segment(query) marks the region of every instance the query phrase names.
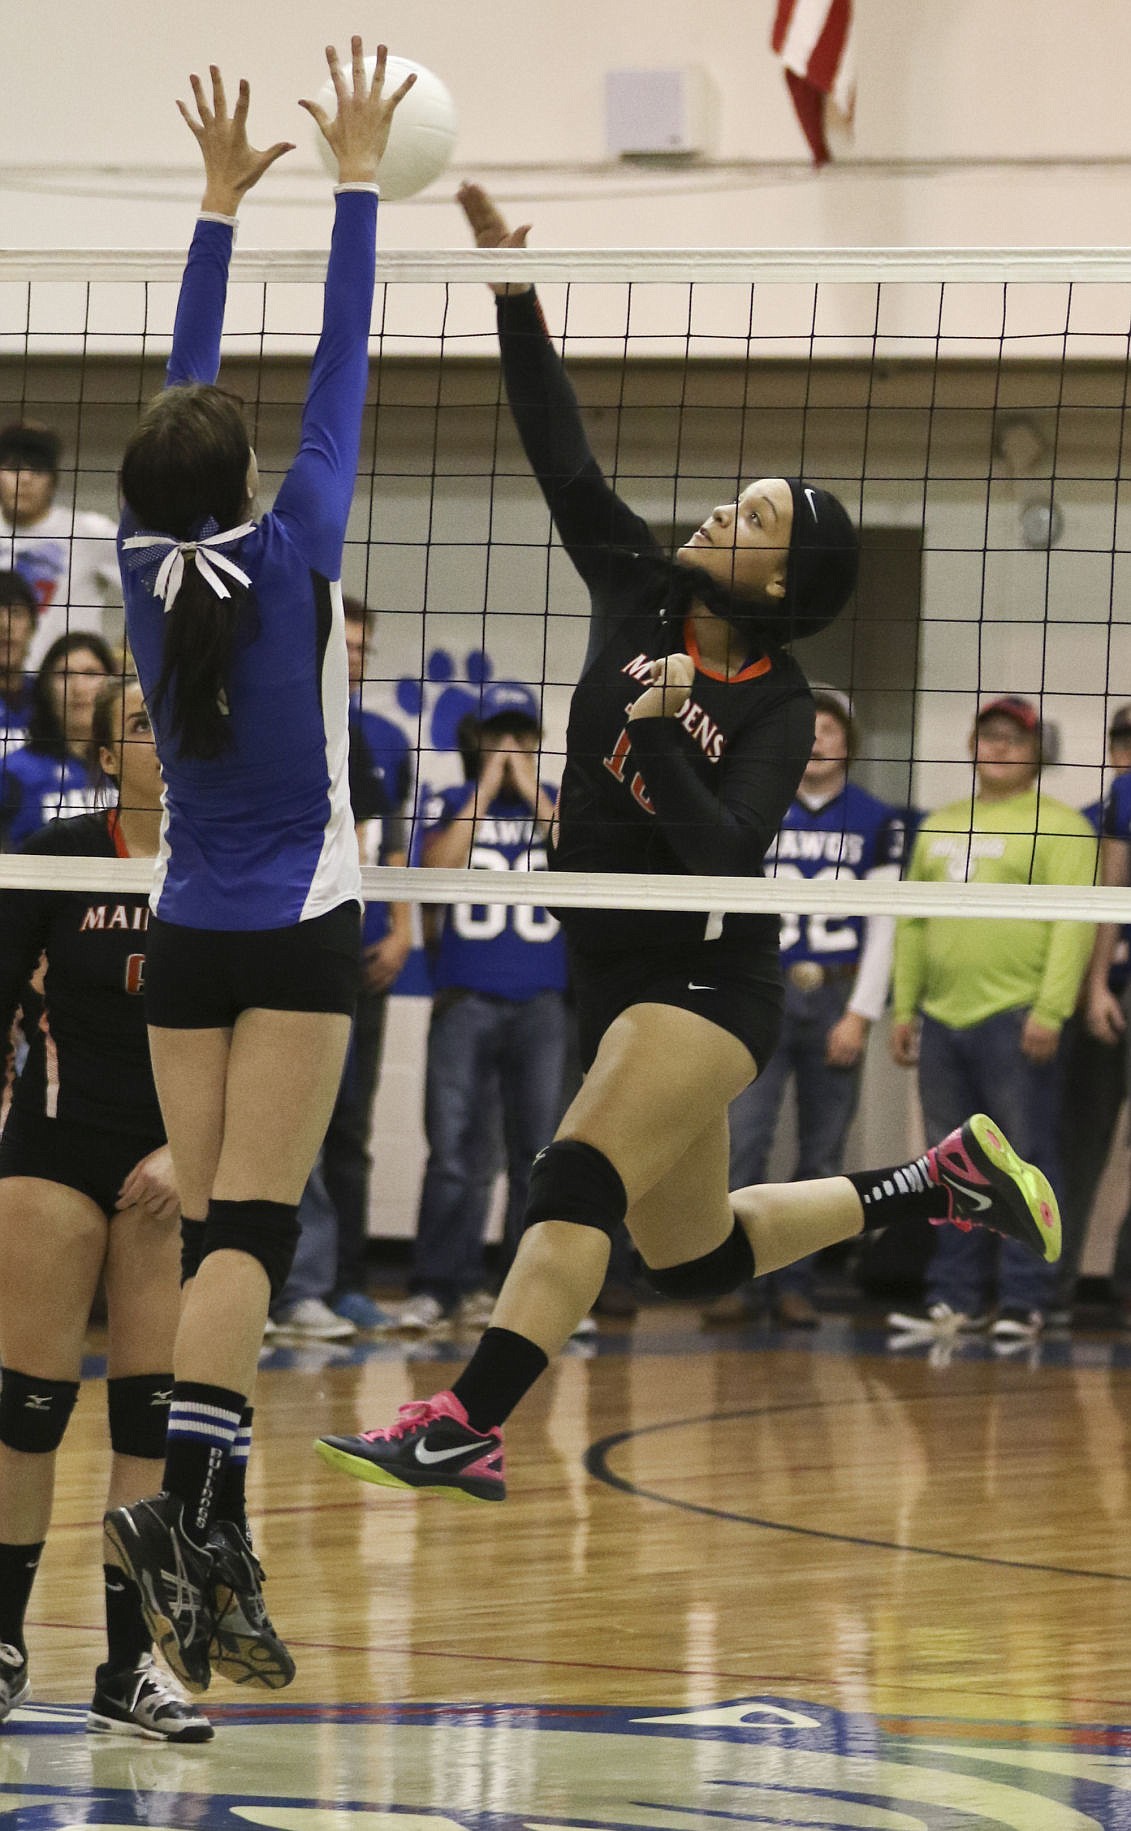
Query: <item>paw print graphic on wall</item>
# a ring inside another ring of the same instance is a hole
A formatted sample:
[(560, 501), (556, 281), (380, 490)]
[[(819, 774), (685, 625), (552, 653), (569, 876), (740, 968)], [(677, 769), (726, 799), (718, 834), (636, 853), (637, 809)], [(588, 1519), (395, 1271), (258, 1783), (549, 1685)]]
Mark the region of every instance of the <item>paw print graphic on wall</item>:
[(456, 751), (458, 725), (465, 715), (478, 712), (482, 687), (494, 676), (494, 665), (484, 650), (470, 650), (465, 656), (463, 677), (457, 681), (453, 655), (445, 649), (433, 649), (428, 653), (424, 681), (408, 676), (401, 677), (396, 684), (396, 698), (399, 709), (418, 725), (422, 751)]

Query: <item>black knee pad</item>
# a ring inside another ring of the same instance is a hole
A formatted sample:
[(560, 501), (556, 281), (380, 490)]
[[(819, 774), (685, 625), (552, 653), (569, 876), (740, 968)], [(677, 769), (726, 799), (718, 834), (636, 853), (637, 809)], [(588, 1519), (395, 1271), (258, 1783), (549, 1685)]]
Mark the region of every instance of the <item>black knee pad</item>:
[(196, 1276), (205, 1250), (205, 1236), (207, 1221), (191, 1220), (182, 1217), (181, 1224), (181, 1287)]
[(13, 1450), (35, 1454), (50, 1453), (57, 1449), (63, 1438), (79, 1392), (79, 1382), (42, 1379), (11, 1368), (4, 1368), (0, 1381), (0, 1441)]
[(117, 1454), (146, 1459), (158, 1459), (164, 1457), (170, 1404), (172, 1399), (173, 1373), (169, 1372), (110, 1378), (107, 1383), (107, 1397), (110, 1441), (113, 1449)]
[(271, 1301), (275, 1301), (282, 1292), (291, 1268), (300, 1233), (296, 1205), (262, 1200), (236, 1202), (213, 1199), (210, 1203), (200, 1260), (216, 1250), (235, 1250), (256, 1259), (263, 1267), (269, 1279)]
[(527, 1203), (522, 1225), (523, 1231), (540, 1222), (554, 1220), (592, 1227), (612, 1237), (627, 1212), (627, 1197), (622, 1178), (608, 1158), (592, 1146), (578, 1140), (555, 1140), (535, 1156), (530, 1176)]
[(675, 1299), (712, 1300), (728, 1294), (756, 1275), (754, 1254), (744, 1229), (736, 1221), (730, 1235), (721, 1245), (705, 1255), (662, 1269), (645, 1268), (648, 1282), (659, 1295)]

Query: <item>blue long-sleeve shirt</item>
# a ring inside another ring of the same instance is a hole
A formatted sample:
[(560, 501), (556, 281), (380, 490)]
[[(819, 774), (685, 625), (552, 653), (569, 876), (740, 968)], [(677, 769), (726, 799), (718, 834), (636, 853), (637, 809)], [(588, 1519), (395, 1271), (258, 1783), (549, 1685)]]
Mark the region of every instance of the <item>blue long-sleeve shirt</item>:
[[(343, 547), (355, 480), (368, 368), (368, 342), (374, 281), (376, 197), (371, 191), (338, 194), (325, 289), (324, 319), (304, 407), (299, 449), (272, 507), (242, 540), (222, 550), (251, 577), (227, 692), (232, 746), (216, 759), (183, 758), (171, 734), (168, 707), (151, 703), (162, 664), (165, 608), (151, 590), (164, 550), (122, 552), (123, 541), (141, 530), (127, 509), (118, 534), (128, 637), (151, 712), (166, 788), (161, 847), (151, 906), (166, 921), (213, 930), (276, 928), (314, 918), (360, 895), (359, 860), (348, 785), (348, 679), (340, 578)], [(220, 220), (199, 220), (182, 281), (166, 385), (216, 380), (233, 228)]]

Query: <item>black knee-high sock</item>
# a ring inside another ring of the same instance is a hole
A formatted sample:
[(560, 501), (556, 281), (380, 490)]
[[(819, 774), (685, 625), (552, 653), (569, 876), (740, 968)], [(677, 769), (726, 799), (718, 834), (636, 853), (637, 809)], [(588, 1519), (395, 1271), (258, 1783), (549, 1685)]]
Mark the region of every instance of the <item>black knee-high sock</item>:
[(863, 1231), (868, 1231), (915, 1218), (931, 1220), (945, 1216), (948, 1208), (947, 1192), (941, 1188), (934, 1167), (934, 1153), (929, 1151), (921, 1156), (900, 1165), (878, 1170), (847, 1173), (847, 1177), (860, 1197), (864, 1213)]
[(105, 1610), (108, 1648), (107, 1667), (114, 1672), (131, 1670), (151, 1648), (151, 1637), (143, 1617), (139, 1593), (134, 1583), (116, 1566), (104, 1565)]
[(0, 1643), (15, 1647), (22, 1654), (26, 1654), (24, 1635), (24, 1621), (44, 1542), (31, 1544), (14, 1544), (0, 1543)]
[(525, 1337), (507, 1329), (491, 1327), (484, 1333), (468, 1365), (453, 1384), (452, 1391), (464, 1406), (471, 1426), (476, 1431), (485, 1432), (503, 1423), (548, 1365), (548, 1357), (542, 1349)]
[(250, 1532), (246, 1511), (246, 1477), (251, 1442), (254, 1407), (245, 1407), (241, 1415), (238, 1431), (233, 1442), (218, 1485), (214, 1518), (234, 1524), (246, 1541), (250, 1543)]
[(174, 1383), (167, 1436), (164, 1488), (184, 1501), (183, 1527), (193, 1541), (203, 1545), (215, 1510), (217, 1492), (225, 1462), (236, 1436), (245, 1406), (245, 1395), (204, 1384), (178, 1381)]

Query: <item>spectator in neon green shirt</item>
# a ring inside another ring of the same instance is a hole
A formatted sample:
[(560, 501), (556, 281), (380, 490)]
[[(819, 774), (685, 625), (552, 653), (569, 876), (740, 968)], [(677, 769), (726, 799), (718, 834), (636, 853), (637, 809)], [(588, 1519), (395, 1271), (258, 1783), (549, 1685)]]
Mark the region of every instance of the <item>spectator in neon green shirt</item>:
[[(948, 1131), (969, 1109), (991, 1108), (1014, 1139), (1018, 1150), (1038, 1164), (1056, 1188), (1059, 1181), (1060, 1044), (1063, 1025), (1073, 1012), (1091, 951), (1094, 928), (1082, 922), (925, 917), (900, 919), (896, 929), (892, 1052), (898, 1064), (918, 1067), (920, 1098), (929, 1135)], [(916, 839), (907, 876), (912, 880), (1017, 884), (1091, 884), (1095, 879), (1098, 842), (1085, 816), (1040, 792), (1041, 728), (1037, 708), (1021, 697), (1007, 696), (981, 706), (971, 738), (976, 793), (925, 818)], [(896, 1311), (890, 1325), (948, 1332), (987, 1325), (997, 1263), (997, 1313), (992, 1336), (1003, 1347), (1035, 1339), (1054, 1298), (1056, 1270), (991, 1235), (946, 1229), (935, 1239), (922, 1312)]]

